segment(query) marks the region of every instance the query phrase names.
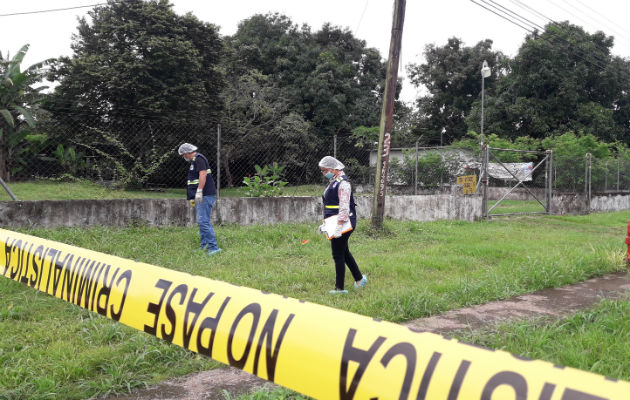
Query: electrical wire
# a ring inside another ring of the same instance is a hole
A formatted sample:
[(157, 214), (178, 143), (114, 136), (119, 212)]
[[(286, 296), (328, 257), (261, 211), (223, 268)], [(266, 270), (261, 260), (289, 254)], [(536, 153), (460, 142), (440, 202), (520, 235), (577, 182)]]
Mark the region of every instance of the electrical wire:
[(65, 11), (84, 8), (88, 8), (101, 5), (105, 5), (108, 3), (96, 3), (94, 4), (63, 8), (52, 9), (33, 11), (24, 12), (20, 12), (4, 14), (0, 14), (0, 17), (5, 17), (21, 15), (25, 15), (45, 13), (54, 12)]
[[(532, 22), (528, 19), (517, 13), (491, 0), (478, 0), (489, 6), (487, 7), (473, 0), (469, 1), (516, 25), (532, 34), (538, 29), (551, 33), (537, 24)], [(554, 35), (550, 35), (550, 38), (556, 41), (556, 45), (560, 40), (573, 48), (576, 57), (601, 70), (604, 71), (608, 61), (587, 53), (581, 49), (575, 46), (568, 40), (562, 36)], [(537, 14), (550, 21), (551, 24), (560, 27), (562, 25), (517, 0), (516, 1), (534, 13)], [(539, 38), (544, 40), (553, 45), (546, 37), (540, 36)], [(517, 21), (514, 20), (514, 16), (518, 17)]]

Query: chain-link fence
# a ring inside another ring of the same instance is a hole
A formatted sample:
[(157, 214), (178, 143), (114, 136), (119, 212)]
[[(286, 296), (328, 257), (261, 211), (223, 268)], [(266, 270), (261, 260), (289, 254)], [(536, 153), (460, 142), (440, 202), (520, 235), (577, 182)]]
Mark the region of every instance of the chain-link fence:
[(36, 133), (27, 134), (17, 143), (3, 143), (7, 156), (0, 159), (0, 164), (4, 159), (4, 180), (9, 183), (39, 179), (71, 177), (90, 180), (110, 186), (125, 188), (184, 188), (187, 167), (176, 150), (183, 141), (195, 144), (208, 159), (215, 178), (222, 188), (243, 186), (243, 178), (256, 174), (256, 165), (263, 167), (275, 163), (282, 167), (282, 179), (292, 185), (299, 185), (323, 182), (317, 163), (323, 156), (336, 154), (347, 166), (347, 172), (358, 183), (369, 183), (372, 174), (369, 164), (370, 150), (355, 145), (350, 136), (321, 137), (316, 135), (277, 135), (271, 132), (266, 136), (251, 137), (245, 132), (229, 132), (218, 123), (190, 122), (173, 122), (162, 119), (147, 119), (131, 118), (114, 121), (69, 117), (61, 121), (55, 120), (39, 121)]
[[(55, 119), (39, 119), (36, 132), (21, 137), (17, 142), (1, 142), (3, 155), (0, 159), (0, 168), (5, 182), (26, 181), (41, 178), (75, 177), (117, 187), (132, 188), (184, 188), (186, 166), (177, 152), (178, 146), (185, 141), (195, 144), (208, 159), (215, 178), (221, 188), (243, 186), (244, 178), (256, 174), (256, 166), (278, 164), (282, 169), (281, 178), (291, 186), (324, 183), (316, 163), (325, 155), (337, 156), (346, 166), (346, 172), (357, 185), (374, 183), (377, 155), (374, 143), (370, 149), (350, 135), (320, 136), (316, 134), (274, 134), (250, 136), (247, 132), (231, 132), (217, 123), (200, 121), (173, 122), (166, 119), (129, 118), (114, 121), (68, 116)], [(475, 176), (477, 182), (481, 172), (482, 156), (480, 151), (447, 147), (424, 147), (391, 148), (388, 181), (388, 193), (424, 194), (437, 193), (462, 193), (456, 179), (464, 175)], [(553, 153), (553, 191), (581, 193), (590, 190), (595, 192), (630, 191), (630, 161), (627, 157), (600, 159), (588, 156), (567, 156)], [(545, 168), (535, 168), (544, 156), (544, 152), (496, 152), (489, 161), (488, 187), (508, 189), (516, 183), (516, 178), (507, 173), (505, 168), (530, 174), (524, 181), (529, 188), (545, 190)]]
[(612, 193), (617, 192), (622, 193), (626, 193), (630, 192), (630, 159), (622, 156), (603, 158), (598, 158), (589, 153), (583, 155), (571, 156), (554, 154), (553, 185), (555, 191), (566, 193)]

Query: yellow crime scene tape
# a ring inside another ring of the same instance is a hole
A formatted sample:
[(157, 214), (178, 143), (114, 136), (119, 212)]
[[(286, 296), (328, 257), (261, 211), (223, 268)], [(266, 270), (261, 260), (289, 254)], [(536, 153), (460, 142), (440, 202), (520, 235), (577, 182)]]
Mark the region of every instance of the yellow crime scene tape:
[(469, 345), (431, 333), (419, 333), (402, 326), (311, 303), (138, 262), (6, 230), (0, 229), (0, 272), (3, 276), (142, 331), (317, 399), (510, 399), (567, 400), (630, 399), (630, 383), (575, 369), (558, 366), (544, 361), (523, 359), (507, 353)]

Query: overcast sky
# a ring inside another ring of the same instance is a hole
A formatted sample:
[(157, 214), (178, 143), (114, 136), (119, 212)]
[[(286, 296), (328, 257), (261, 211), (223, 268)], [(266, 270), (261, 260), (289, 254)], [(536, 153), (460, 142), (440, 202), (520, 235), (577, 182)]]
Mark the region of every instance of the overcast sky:
[[(468, 47), (488, 38), (494, 41), (493, 49), (514, 57), (528, 32), (476, 4), (489, 8), (493, 5), (512, 11), (532, 23), (543, 26), (550, 20), (559, 21), (568, 20), (591, 33), (600, 30), (616, 38), (613, 54), (630, 58), (630, 0), (411, 0), (407, 0), (404, 26), (400, 76), (404, 77), (404, 65), (422, 62), (422, 52), (426, 44), (444, 45), (449, 37), (460, 37)], [(239, 22), (257, 13), (277, 12), (287, 15), (297, 25), (307, 23), (315, 32), (326, 22), (350, 29), (355, 36), (366, 41), (368, 46), (378, 48), (384, 58), (388, 56), (392, 21), (393, 0), (319, 0), (313, 1), (291, 0), (171, 0), (177, 14), (191, 12), (201, 20), (218, 25), (223, 36), (235, 33)], [(90, 8), (20, 15), (5, 15), (10, 14), (91, 5), (104, 2), (100, 0), (30, 0), (12, 1), (2, 0), (0, 4), (0, 49), (5, 57), (8, 50), (12, 55), (23, 45), (29, 43), (31, 47), (24, 62), (24, 67), (54, 56), (71, 55), (71, 34), (76, 33), (77, 17), (86, 15)], [(403, 100), (411, 101), (417, 92), (407, 81), (403, 81)]]

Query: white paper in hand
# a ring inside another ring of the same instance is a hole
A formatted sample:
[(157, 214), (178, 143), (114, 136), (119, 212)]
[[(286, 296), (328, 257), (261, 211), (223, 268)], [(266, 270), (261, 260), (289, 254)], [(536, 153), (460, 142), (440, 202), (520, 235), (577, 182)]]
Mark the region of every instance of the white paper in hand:
[[(330, 240), (334, 238), (334, 234), (338, 224), (338, 215), (334, 215), (323, 220), (324, 230), (328, 239)], [(349, 218), (342, 226), (342, 233), (345, 233), (353, 229)]]

